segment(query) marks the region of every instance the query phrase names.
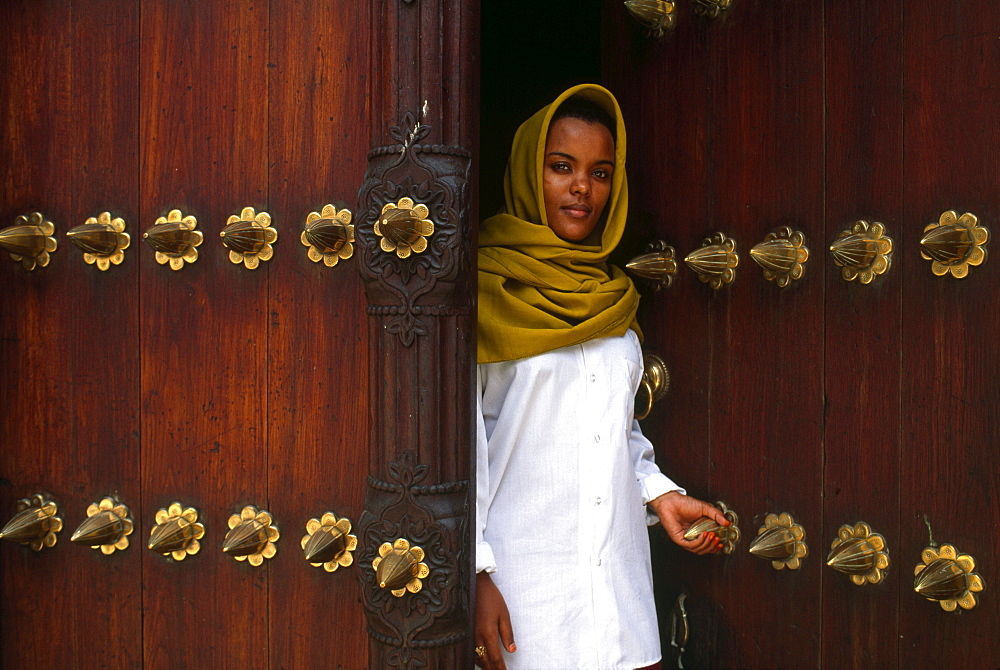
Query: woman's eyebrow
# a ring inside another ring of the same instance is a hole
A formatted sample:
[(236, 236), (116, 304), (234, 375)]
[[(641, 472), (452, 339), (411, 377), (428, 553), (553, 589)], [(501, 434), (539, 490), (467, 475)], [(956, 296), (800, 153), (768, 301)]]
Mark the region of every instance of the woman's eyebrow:
[[(564, 152), (556, 151), (551, 151), (546, 154), (546, 156), (557, 156), (566, 158), (573, 161), (578, 160), (572, 155)], [(606, 159), (601, 159), (603, 160), (596, 161), (595, 165), (602, 164), (606, 164), (614, 167), (614, 161)]]

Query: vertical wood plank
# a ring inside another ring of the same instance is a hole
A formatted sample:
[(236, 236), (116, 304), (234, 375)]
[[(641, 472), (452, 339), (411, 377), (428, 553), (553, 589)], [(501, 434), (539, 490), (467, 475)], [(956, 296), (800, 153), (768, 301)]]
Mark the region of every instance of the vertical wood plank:
[[(267, 472), (267, 281), (269, 268), (296, 239), (279, 220), (275, 258), (253, 271), (231, 264), (218, 236), (228, 217), (251, 205), (261, 212), (267, 205), (267, 5), (145, 0), (142, 4), (142, 56), (140, 72), (141, 214), (144, 228), (174, 208), (196, 217), (205, 238), (197, 261), (176, 272), (157, 263), (146, 248), (141, 265), (142, 428), (144, 505), (150, 514), (176, 500), (199, 509), (206, 531), (200, 553), (180, 562), (154, 556), (145, 562), (144, 663), (150, 667), (267, 667), (268, 565), (256, 569), (221, 553), (228, 517), (246, 505), (268, 507)], [(178, 635), (200, 631), (188, 644), (177, 644)], [(294, 542), (285, 537), (278, 551), (294, 551)], [(280, 530), (295, 537), (285, 519), (276, 519)]]
[[(1000, 63), (1000, 44), (995, 27), (1000, 24), (1000, 6), (988, 0), (967, 1), (905, 3), (903, 10), (904, 107), (903, 226), (902, 374), (901, 538), (897, 555), (901, 579), (899, 596), (901, 610), (910, 613), (900, 622), (900, 666), (1000, 667), (1000, 646), (995, 635), (1000, 626), (1000, 602), (990, 590), (1000, 574), (1000, 536), (993, 532), (1000, 489), (1000, 453), (996, 448), (1000, 380), (996, 373), (996, 335), (1000, 330), (1000, 267), (993, 256), (963, 279), (933, 276), (928, 262), (920, 258), (918, 244), (924, 228), (947, 210), (974, 213), (993, 235), (1000, 231), (1000, 125), (997, 114), (1000, 104), (996, 76)], [(948, 543), (973, 556), (987, 587), (974, 611), (949, 613), (913, 592), (911, 576), (929, 539), (927, 521), (936, 543)]]
[[(886, 538), (892, 561), (902, 560), (899, 550), (899, 455), (900, 309), (901, 271), (911, 250), (897, 247), (891, 270), (868, 285), (843, 280), (827, 249), (841, 232), (860, 220), (885, 223), (888, 235), (898, 244), (907, 233), (902, 222), (900, 177), (902, 167), (900, 82), (902, 63), (899, 2), (829, 6), (826, 15), (826, 96), (827, 128), (826, 231), (816, 250), (827, 280), (825, 357), (826, 424), (823, 521), (812, 541), (815, 562), (823, 564), (841, 525), (865, 522)], [(892, 565), (880, 584), (860, 586), (823, 565), (823, 662), (834, 667), (894, 667), (897, 662), (898, 621), (896, 595), (899, 584), (908, 582), (909, 566)]]
[(137, 210), (135, 191), (137, 13), (134, 4), (101, 1), (82, 3), (7, 2), (0, 6), (0, 46), (5, 73), (0, 78), (2, 186), (0, 190), (0, 226), (12, 225), (16, 216), (38, 210), (55, 224), (58, 245), (49, 265), (27, 272), (4, 256), (0, 265), (0, 377), (0, 436), (0, 507), (4, 523), (14, 515), (16, 500), (44, 490), (58, 502), (64, 526), (55, 547), (38, 553), (6, 541), (0, 547), (0, 598), (4, 611), (0, 624), (0, 665), (7, 667), (137, 667), (142, 657), (138, 647), (94, 644), (93, 629), (113, 640), (133, 640), (139, 637), (141, 538), (135, 531), (128, 549), (109, 555), (70, 543), (70, 536), (85, 518), (87, 505), (111, 494), (129, 506), (136, 521), (141, 513), (138, 471), (137, 261), (129, 250), (123, 264), (103, 272), (83, 262), (81, 252), (66, 238), (66, 231), (105, 210), (124, 218), (134, 239)]
[(363, 504), (368, 448), (368, 332), (363, 291), (356, 255), (331, 267), (310, 261), (299, 238), (306, 216), (330, 203), (358, 215), (356, 195), (364, 176), (369, 139), (367, 131), (368, 7), (362, 3), (317, 3), (302, 1), (271, 4), (270, 55), (269, 175), (271, 214), (282, 223), (282, 254), (270, 271), (268, 370), (268, 408), (269, 490), (273, 513), (283, 521), (284, 545), (270, 565), (268, 606), (271, 667), (277, 668), (367, 667), (367, 636), (359, 601), (356, 563), (331, 573), (306, 563), (300, 544), (306, 521), (331, 511), (352, 521), (354, 534)]

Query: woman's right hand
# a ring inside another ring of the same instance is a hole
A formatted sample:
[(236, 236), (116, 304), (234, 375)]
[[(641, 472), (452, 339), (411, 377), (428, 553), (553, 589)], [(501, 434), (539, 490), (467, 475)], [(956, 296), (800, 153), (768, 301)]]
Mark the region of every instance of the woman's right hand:
[(512, 653), (516, 650), (508, 608), (500, 591), (487, 573), (481, 572), (476, 574), (475, 629), (475, 646), (485, 648), (485, 653), (481, 656), (477, 655), (475, 664), (487, 670), (506, 670), (501, 648), (501, 643), (507, 651)]

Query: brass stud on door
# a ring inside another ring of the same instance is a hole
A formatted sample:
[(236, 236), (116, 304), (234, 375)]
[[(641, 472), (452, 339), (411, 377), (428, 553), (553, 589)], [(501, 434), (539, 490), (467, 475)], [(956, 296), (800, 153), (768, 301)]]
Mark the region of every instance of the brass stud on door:
[(255, 506), (249, 505), (243, 508), (240, 514), (231, 515), (228, 521), (229, 530), (224, 539), (222, 552), (234, 557), (238, 561), (246, 561), (256, 567), (261, 565), (265, 559), (273, 558), (277, 551), (275, 543), (279, 540), (279, 532), (277, 526), (273, 525), (273, 518), (267, 510), (258, 510)]
[(791, 515), (786, 513), (779, 514), (768, 514), (765, 518), (765, 524), (758, 529), (758, 534), (751, 544), (749, 550), (751, 554), (771, 561), (773, 567), (777, 570), (785, 569), (794, 570), (800, 567), (801, 561), (808, 553), (808, 548), (805, 541), (805, 530), (800, 524), (796, 523)]
[(229, 260), (236, 265), (242, 263), (247, 269), (256, 269), (261, 261), (268, 261), (273, 255), (273, 245), (278, 236), (276, 229), (271, 226), (271, 216), (266, 212), (257, 213), (253, 207), (244, 207), (239, 215), (232, 215), (228, 218), (226, 227), (220, 234), (224, 246), (229, 249)]
[(396, 597), (401, 597), (407, 592), (416, 593), (422, 590), (422, 582), (430, 573), (430, 569), (423, 561), (425, 554), (424, 550), (418, 546), (411, 546), (408, 540), (400, 538), (391, 543), (383, 543), (378, 550), (379, 556), (373, 560), (372, 565), (376, 572), (376, 579), (380, 588), (387, 589)]
[(961, 554), (952, 544), (944, 544), (939, 547), (933, 546), (926, 547), (921, 553), (921, 563), (915, 567), (914, 590), (929, 600), (936, 601), (946, 611), (954, 611), (959, 607), (966, 610), (973, 609), (977, 604), (976, 593), (983, 591), (985, 586), (981, 577), (975, 571), (975, 561), (971, 555)]
[(692, 0), (694, 10), (696, 15), (711, 19), (715, 19), (730, 8), (732, 4), (732, 0)]
[(869, 284), (877, 276), (887, 272), (891, 264), (893, 249), (893, 240), (885, 235), (885, 226), (877, 222), (870, 224), (864, 220), (856, 222), (850, 229), (842, 231), (830, 247), (831, 255), (835, 264), (841, 268), (841, 276), (848, 281), (858, 280), (863, 284)]
[(784, 226), (768, 234), (764, 241), (754, 246), (750, 251), (750, 255), (763, 269), (764, 278), (769, 281), (773, 281), (780, 287), (787, 287), (791, 281), (800, 279), (803, 274), (803, 267), (809, 256), (809, 251), (804, 244), (804, 235), (798, 231), (793, 231), (790, 227)]
[(675, 249), (661, 240), (656, 240), (646, 246), (644, 253), (631, 259), (625, 266), (626, 270), (634, 276), (648, 280), (652, 283), (654, 290), (660, 290), (671, 285), (678, 269)]
[(17, 506), (18, 512), (0, 531), (0, 539), (4, 539), (30, 547), (34, 551), (39, 551), (44, 547), (53, 547), (57, 542), (57, 535), (63, 528), (63, 521), (58, 515), (58, 505), (43, 494), (36, 494), (32, 497), (19, 500)]
[(646, 28), (650, 37), (654, 39), (661, 39), (665, 32), (674, 28), (675, 24), (675, 3), (668, 0), (625, 0), (624, 5), (636, 21)]
[(964, 213), (960, 218), (955, 211), (950, 210), (941, 214), (938, 222), (926, 226), (921, 241), (921, 257), (932, 262), (931, 267), (933, 273), (938, 276), (950, 274), (956, 278), (963, 278), (968, 275), (970, 266), (978, 266), (984, 262), (987, 254), (984, 247), (989, 239), (989, 231), (984, 227), (979, 225), (977, 217), (970, 213)]
[(722, 285), (731, 283), (735, 278), (736, 268), (739, 262), (735, 241), (718, 231), (704, 240), (701, 247), (692, 252), (683, 261), (696, 272), (702, 282), (707, 283), (714, 289), (719, 289)]
[(348, 518), (339, 518), (332, 512), (325, 512), (321, 519), (311, 518), (306, 525), (307, 534), (300, 541), (307, 561), (314, 567), (322, 567), (328, 572), (334, 572), (340, 567), (347, 567), (353, 563), (352, 553), (357, 548), (357, 536), (349, 534), (353, 526)]
[(429, 210), (425, 204), (416, 204), (410, 197), (403, 197), (396, 203), (387, 203), (383, 208), (378, 220), (374, 226), (374, 232), (380, 238), (380, 248), (387, 253), (394, 253), (401, 259), (407, 258), (413, 253), (422, 253), (428, 246), (427, 238), (434, 233), (434, 223), (428, 218)]
[(173, 502), (166, 508), (161, 508), (155, 515), (155, 526), (151, 531), (148, 546), (150, 550), (163, 555), (169, 556), (178, 561), (184, 560), (187, 556), (197, 554), (200, 549), (200, 540), (205, 534), (205, 526), (198, 522), (199, 516), (198, 510), (193, 507), (183, 507), (180, 502)]
[(100, 550), (104, 555), (109, 555), (118, 550), (125, 550), (129, 545), (129, 536), (133, 531), (133, 522), (126, 506), (117, 502), (114, 498), (109, 496), (104, 498), (98, 503), (93, 503), (87, 507), (87, 518), (72, 535), (70, 539), (74, 543)]
[(14, 225), (0, 230), (0, 248), (9, 252), (12, 259), (16, 262), (20, 262), (25, 270), (32, 270), (36, 267), (46, 267), (50, 260), (50, 256), (58, 247), (57, 241), (55, 237), (55, 225), (38, 212), (33, 213), (16, 217)]
[(853, 526), (844, 524), (839, 530), (837, 538), (832, 543), (827, 565), (838, 571), (849, 575), (852, 581), (859, 586), (868, 583), (875, 584), (881, 582), (890, 563), (884, 536), (874, 532), (868, 524), (860, 522)]
[(335, 267), (340, 260), (345, 260), (351, 257), (354, 251), (355, 231), (350, 210), (344, 209), (337, 211), (335, 206), (327, 203), (320, 213), (312, 212), (307, 216), (304, 228), (299, 240), (308, 248), (307, 257), (314, 262), (322, 262), (328, 267)]
[(130, 246), (130, 235), (124, 232), (125, 224), (124, 220), (118, 217), (112, 218), (110, 212), (103, 212), (96, 217), (90, 217), (81, 225), (74, 228), (67, 232), (67, 236), (83, 253), (83, 259), (87, 264), (96, 265), (100, 271), (105, 271), (112, 265), (120, 265), (124, 259), (124, 250)]
[(143, 238), (154, 249), (156, 262), (162, 265), (167, 263), (173, 271), (180, 270), (187, 263), (194, 263), (198, 258), (198, 248), (203, 242), (203, 232), (196, 230), (197, 220), (194, 216), (184, 215), (178, 208), (170, 211), (166, 217), (158, 217), (153, 225), (143, 233)]

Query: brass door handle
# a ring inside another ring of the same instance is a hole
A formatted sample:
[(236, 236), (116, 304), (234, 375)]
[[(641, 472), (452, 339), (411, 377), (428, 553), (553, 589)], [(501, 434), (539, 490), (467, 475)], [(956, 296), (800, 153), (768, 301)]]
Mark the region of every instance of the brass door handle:
[(21, 263), (26, 270), (32, 270), (37, 266), (44, 267), (48, 265), (51, 255), (58, 247), (57, 241), (54, 236), (55, 230), (54, 224), (48, 220), (38, 211), (33, 213), (16, 217), (14, 225), (0, 230), (0, 247), (9, 252), (13, 261)]
[(411, 546), (408, 540), (400, 538), (391, 543), (383, 543), (378, 550), (379, 556), (373, 560), (372, 565), (376, 572), (376, 579), (380, 588), (387, 589), (396, 597), (402, 597), (406, 592), (417, 593), (422, 589), (422, 582), (430, 573), (430, 569), (423, 561), (425, 554), (424, 550), (418, 546)]
[(881, 582), (890, 563), (884, 536), (874, 532), (868, 524), (860, 522), (853, 526), (844, 524), (839, 530), (837, 539), (833, 541), (826, 564), (838, 571), (849, 575), (852, 581), (858, 585)]
[(237, 514), (231, 515), (228, 521), (229, 530), (223, 541), (223, 552), (234, 557), (238, 561), (246, 561), (255, 568), (263, 564), (263, 560), (275, 557), (277, 550), (275, 545), (280, 535), (278, 528), (274, 525), (272, 515), (266, 510), (258, 510), (255, 506), (247, 505)]
[(125, 550), (129, 545), (128, 537), (133, 531), (134, 526), (127, 507), (119, 503), (113, 497), (105, 497), (98, 503), (92, 503), (87, 510), (88, 516), (72, 535), (70, 539), (74, 543), (100, 550), (104, 555), (109, 555), (118, 550)]
[(306, 525), (307, 534), (301, 538), (301, 545), (307, 561), (316, 568), (321, 566), (328, 572), (334, 572), (340, 567), (347, 567), (353, 563), (352, 553), (357, 548), (357, 536), (349, 534), (353, 526), (347, 517), (338, 519), (334, 512), (327, 512), (319, 519), (310, 519)]
[(922, 258), (932, 261), (931, 268), (933, 273), (938, 276), (949, 274), (956, 278), (963, 278), (968, 275), (970, 266), (978, 266), (984, 262), (987, 254), (984, 247), (989, 239), (989, 231), (984, 227), (979, 225), (977, 217), (969, 212), (959, 217), (955, 211), (950, 210), (941, 214), (937, 223), (932, 223), (925, 227), (923, 236), (920, 242)]
[(802, 558), (808, 554), (808, 550), (805, 540), (805, 532), (803, 527), (795, 522), (792, 516), (786, 513), (779, 514), (768, 514), (765, 518), (765, 524), (758, 529), (758, 534), (751, 544), (749, 550), (751, 554), (771, 561), (774, 568), (778, 570), (786, 568), (793, 570), (800, 568)]
[(707, 283), (714, 289), (718, 289), (725, 284), (730, 284), (735, 279), (736, 269), (739, 263), (735, 241), (718, 231), (704, 240), (701, 247), (692, 252), (683, 261), (696, 272), (702, 282)]
[(945, 544), (939, 547), (933, 546), (926, 547), (921, 554), (921, 563), (915, 567), (914, 590), (927, 599), (938, 602), (945, 611), (954, 611), (959, 607), (966, 610), (974, 608), (978, 603), (975, 594), (986, 588), (982, 579), (975, 571), (975, 561), (972, 556), (960, 553), (953, 545)]
[(641, 388), (645, 391), (646, 399), (643, 411), (634, 410), (635, 419), (640, 420), (647, 418), (652, 409), (654, 402), (661, 400), (669, 390), (670, 377), (664, 360), (655, 354), (644, 354), (643, 359), (644, 368), (641, 381)]
[(62, 520), (58, 515), (58, 505), (43, 494), (37, 494), (31, 497), (19, 500), (17, 506), (18, 512), (0, 531), (0, 539), (6, 539), (29, 547), (35, 551), (40, 551), (44, 547), (53, 547), (57, 542), (57, 534), (62, 530), (63, 524)]
[(708, 517), (703, 517), (690, 526), (683, 536), (686, 540), (691, 541), (695, 540), (704, 532), (714, 532), (723, 544), (722, 554), (731, 554), (740, 540), (741, 534), (738, 525), (739, 519), (737, 514), (721, 501), (717, 501), (714, 505), (721, 510), (726, 519), (730, 522), (730, 526), (722, 526), (713, 519)]
[(863, 284), (869, 284), (877, 276), (887, 272), (891, 264), (893, 249), (893, 240), (885, 235), (885, 226), (877, 222), (871, 224), (863, 220), (855, 222), (852, 227), (841, 232), (830, 248), (831, 255), (835, 264), (841, 268), (841, 275), (845, 280), (852, 281), (856, 279)]

